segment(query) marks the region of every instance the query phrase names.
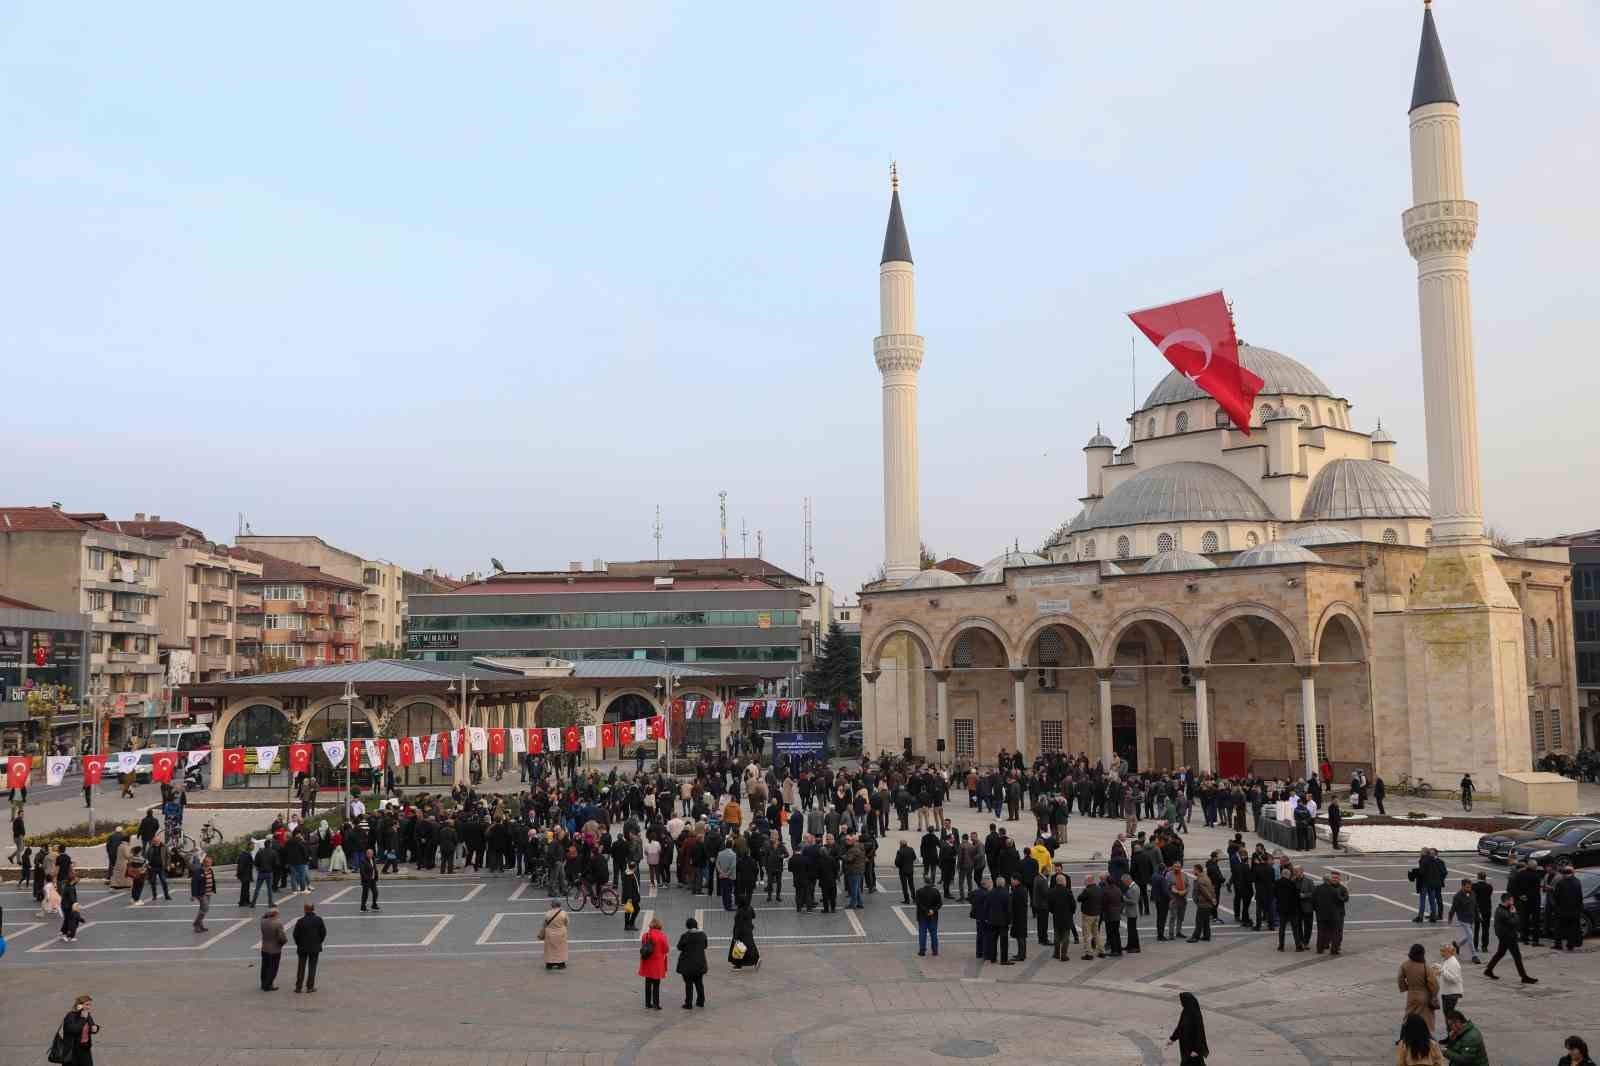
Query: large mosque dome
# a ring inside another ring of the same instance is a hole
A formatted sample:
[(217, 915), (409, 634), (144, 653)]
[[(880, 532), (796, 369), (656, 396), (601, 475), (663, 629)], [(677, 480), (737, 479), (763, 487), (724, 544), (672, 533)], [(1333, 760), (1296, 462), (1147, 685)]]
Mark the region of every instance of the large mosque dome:
[(1431, 510), (1427, 486), (1416, 477), (1387, 463), (1374, 460), (1345, 458), (1330, 461), (1316, 474), (1303, 504), (1300, 517), (1302, 521), (1331, 521), (1367, 518), (1429, 517)]
[[(1332, 398), (1336, 396), (1317, 374), (1293, 358), (1276, 351), (1241, 343), (1238, 349), (1241, 364), (1264, 380), (1260, 395), (1289, 395)], [(1207, 393), (1180, 371), (1174, 369), (1165, 376), (1149, 394), (1141, 410), (1163, 405), (1210, 398)]]
[(1108, 493), (1087, 517), (1070, 525), (1070, 531), (1154, 523), (1182, 522), (1271, 521), (1272, 515), (1266, 504), (1242, 479), (1225, 469), (1210, 463), (1183, 461), (1161, 465), (1135, 475)]

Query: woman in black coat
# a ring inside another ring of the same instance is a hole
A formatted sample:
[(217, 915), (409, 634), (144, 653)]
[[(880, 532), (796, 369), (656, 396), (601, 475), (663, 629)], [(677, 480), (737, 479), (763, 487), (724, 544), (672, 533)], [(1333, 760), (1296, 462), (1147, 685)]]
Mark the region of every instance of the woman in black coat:
[(92, 1045), (93, 1036), (101, 1029), (92, 1018), (92, 996), (80, 995), (75, 999), (72, 1010), (64, 1017), (61, 1028), (68, 1055), (62, 1061), (70, 1066), (93, 1066)]
[[(635, 930), (642, 902), (637, 866), (628, 862), (623, 868), (620, 880), (620, 903), (625, 909), (625, 931)], [(629, 903), (633, 904), (631, 910), (626, 909)]]
[(1206, 1058), (1209, 1054), (1203, 1019), (1196, 997), (1192, 993), (1182, 992), (1179, 997), (1182, 1008), (1180, 1019), (1168, 1042), (1179, 1043), (1181, 1066), (1205, 1066)]
[(703, 978), (708, 968), (706, 956), (707, 946), (707, 937), (698, 927), (697, 921), (693, 917), (686, 920), (686, 931), (681, 935), (677, 945), (678, 957), (675, 970), (684, 980), (685, 998), (683, 1009), (689, 1010), (696, 1006), (705, 1007), (705, 998)]
[[(754, 939), (754, 931), (755, 913), (749, 896), (740, 896), (738, 903), (738, 908), (735, 916), (729, 950), (728, 960), (735, 969), (754, 968), (758, 966), (760, 961), (760, 953)], [(743, 943), (746, 949), (742, 958), (734, 958), (734, 943)]]

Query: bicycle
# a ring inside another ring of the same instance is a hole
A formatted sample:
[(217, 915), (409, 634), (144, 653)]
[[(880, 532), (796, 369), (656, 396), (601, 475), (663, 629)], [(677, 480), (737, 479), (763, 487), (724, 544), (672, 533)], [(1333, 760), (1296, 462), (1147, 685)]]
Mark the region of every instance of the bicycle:
[(1428, 798), (1434, 791), (1433, 787), (1424, 779), (1418, 778), (1414, 780), (1410, 778), (1409, 774), (1402, 774), (1397, 784), (1393, 787), (1393, 791), (1400, 795)]
[(570, 887), (567, 896), (568, 908), (574, 912), (581, 912), (589, 902), (593, 902), (598, 910), (605, 915), (614, 915), (620, 907), (620, 898), (617, 889), (609, 885), (597, 887), (581, 882)]

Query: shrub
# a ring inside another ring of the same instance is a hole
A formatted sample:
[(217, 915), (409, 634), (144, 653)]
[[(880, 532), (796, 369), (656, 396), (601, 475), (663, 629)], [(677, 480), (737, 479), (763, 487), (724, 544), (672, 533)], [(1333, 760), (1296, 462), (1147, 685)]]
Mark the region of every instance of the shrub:
[(87, 822), (83, 822), (23, 838), (25, 845), (35, 847), (46, 846), (52, 848), (61, 843), (70, 848), (104, 845), (115, 828), (120, 828), (125, 835), (131, 835), (137, 830), (137, 821), (130, 821), (119, 825), (114, 822), (100, 821), (92, 833)]
[(254, 840), (264, 838), (267, 834), (267, 829), (251, 832), (213, 846), (205, 850), (212, 859), (214, 866), (223, 867), (234, 865), (238, 860), (241, 851), (254, 851)]
[(1424, 819), (1430, 816), (1427, 812), (1414, 810), (1407, 812), (1407, 817), (1413, 819)]

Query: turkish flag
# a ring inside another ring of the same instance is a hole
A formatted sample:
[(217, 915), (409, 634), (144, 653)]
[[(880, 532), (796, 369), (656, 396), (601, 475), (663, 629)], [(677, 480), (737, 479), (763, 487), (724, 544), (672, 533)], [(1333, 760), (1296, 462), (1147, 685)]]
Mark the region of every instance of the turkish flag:
[(501, 726), (489, 729), (488, 748), (490, 754), (502, 755), (506, 752), (507, 744), (507, 730)]
[(601, 731), (601, 747), (606, 748), (616, 746), (616, 726), (610, 723), (602, 724)]
[(1221, 290), (1168, 305), (1128, 313), (1131, 320), (1151, 341), (1171, 365), (1219, 402), (1237, 428), (1249, 437), (1253, 402), (1265, 382), (1238, 362), (1238, 345), (1231, 314)]
[(411, 737), (404, 737), (399, 740), (399, 762), (402, 767), (409, 767), (415, 760), (415, 746)]
[(659, 740), (663, 738), (665, 734), (665, 720), (663, 716), (658, 715), (649, 718), (648, 730), (650, 739)]
[(780, 700), (778, 707), (778, 718), (781, 720), (788, 720), (791, 714), (791, 700)]
[(452, 737), (450, 731), (441, 731), (437, 736), (434, 743), (436, 752), (440, 758), (452, 758)]
[(102, 778), (105, 763), (107, 758), (104, 754), (84, 755), (82, 761), (84, 785), (88, 787), (98, 784)]
[(7, 769), (7, 785), (8, 789), (26, 788), (31, 770), (32, 760), (31, 756), (13, 756), (9, 758)]
[(223, 749), (223, 766), (225, 775), (243, 775), (246, 771), (246, 752), (244, 747), (232, 747)]
[(578, 729), (574, 726), (568, 726), (563, 733), (563, 744), (566, 751), (573, 752), (579, 750), (580, 742), (580, 737)]
[(152, 755), (152, 762), (151, 779), (155, 782), (170, 782), (172, 779), (178, 754), (174, 752), (157, 752)]
[(359, 740), (355, 740), (348, 747), (346, 756), (349, 761), (349, 768), (352, 772), (361, 768), (361, 760), (360, 756), (364, 746), (363, 742)]
[(626, 721), (620, 724), (620, 745), (624, 747), (635, 743), (634, 727), (631, 721)]
[(528, 752), (532, 754), (542, 754), (544, 749), (544, 730), (541, 728), (530, 728), (528, 731)]
[(291, 772), (298, 773), (311, 771), (311, 744), (299, 743), (289, 745), (289, 768)]

